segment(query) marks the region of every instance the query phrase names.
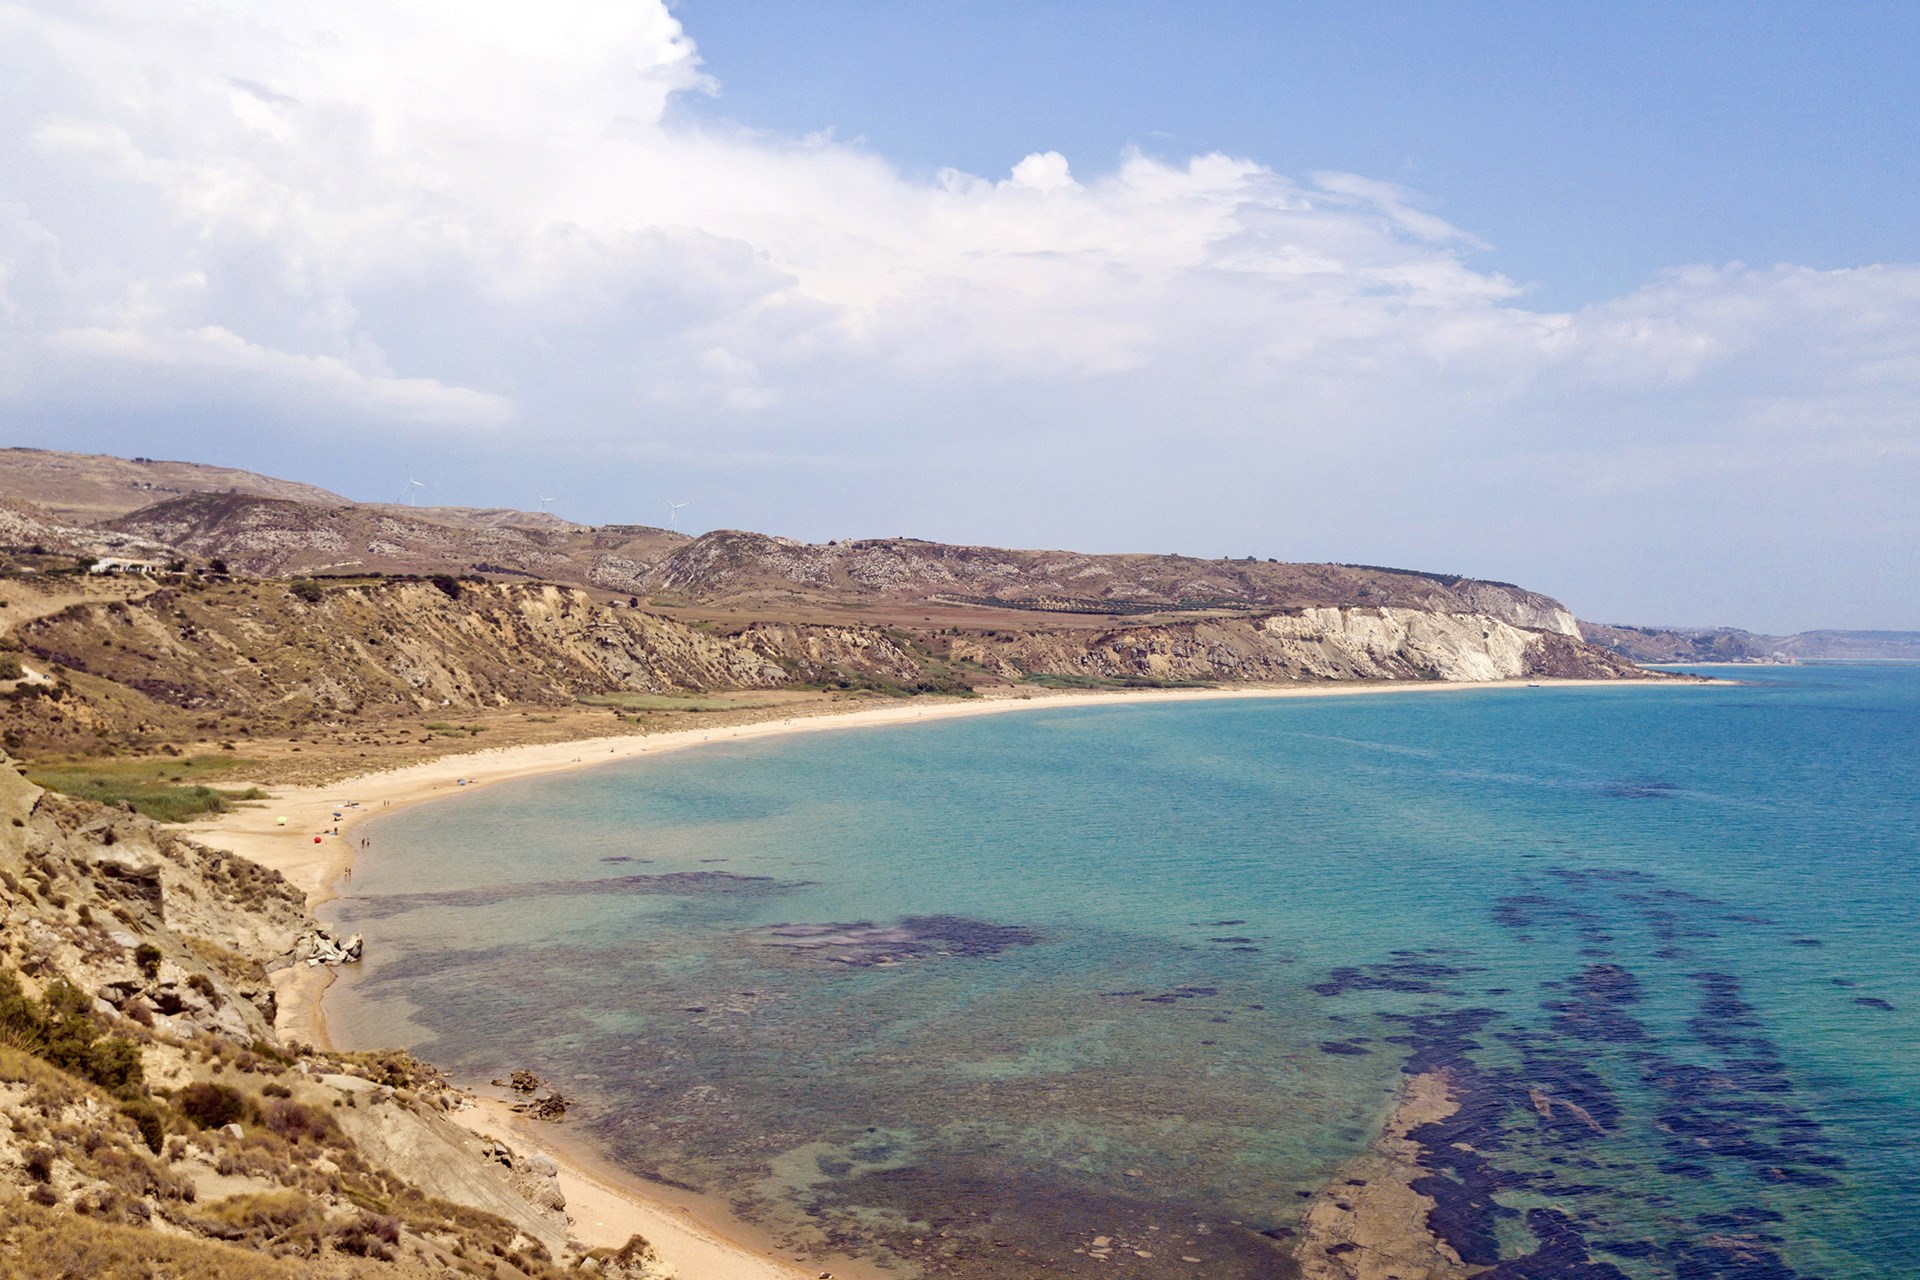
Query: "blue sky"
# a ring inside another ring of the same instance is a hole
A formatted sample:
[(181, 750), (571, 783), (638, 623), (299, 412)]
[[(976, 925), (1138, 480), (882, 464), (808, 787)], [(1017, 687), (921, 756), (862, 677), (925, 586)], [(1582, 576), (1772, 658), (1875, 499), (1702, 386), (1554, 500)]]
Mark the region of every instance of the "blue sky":
[(800, 134), (827, 127), (911, 169), (996, 173), (1032, 151), (1061, 150), (1077, 167), (1106, 168), (1129, 146), (1172, 157), (1217, 150), (1255, 158), (1287, 174), (1339, 169), (1408, 185), (1444, 217), (1490, 243), (1480, 262), (1531, 286), (1529, 303), (1565, 308), (1624, 293), (1674, 263), (1741, 261), (1839, 267), (1920, 257), (1920, 4), (1450, 4), (1142, 3), (1137, 0), (1036, 4), (986, 0), (798, 5), (757, 0), (684, 0), (677, 6), (722, 90), (679, 104), (690, 116)]
[(14, 443), (213, 461), (308, 479), (362, 499), (391, 499), (417, 474), (434, 502), (532, 506), (538, 490), (582, 522), (665, 520), (664, 496), (690, 500), (681, 528), (743, 527), (807, 539), (904, 533), (952, 541), (1388, 563), (1522, 582), (1608, 622), (1920, 628), (1920, 11), (1915, 5), (787, 4), (732, 0), (337, 0), (323, 7), (0, 0), (0, 439)]

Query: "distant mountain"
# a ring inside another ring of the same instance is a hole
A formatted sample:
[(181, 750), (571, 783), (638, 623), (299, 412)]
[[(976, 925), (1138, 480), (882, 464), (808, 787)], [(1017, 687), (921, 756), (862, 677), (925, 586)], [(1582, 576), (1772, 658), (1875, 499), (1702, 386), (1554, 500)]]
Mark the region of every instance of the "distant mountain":
[(1582, 621), (1580, 631), (1590, 641), (1636, 662), (1665, 664), (1754, 663), (1810, 661), (1920, 661), (1920, 632), (1820, 630), (1781, 636), (1760, 634), (1734, 628), (1664, 628), (1609, 625)]
[(1778, 649), (1795, 658), (1812, 661), (1920, 661), (1920, 632), (1819, 630), (1800, 633), (1782, 638)]

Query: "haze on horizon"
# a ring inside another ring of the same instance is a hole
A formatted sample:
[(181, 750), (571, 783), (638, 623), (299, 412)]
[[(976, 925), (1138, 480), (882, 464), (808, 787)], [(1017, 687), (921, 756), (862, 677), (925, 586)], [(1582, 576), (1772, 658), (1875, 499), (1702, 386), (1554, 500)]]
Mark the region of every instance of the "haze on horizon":
[(572, 520), (665, 522), (664, 497), (691, 498), (681, 528), (744, 527), (809, 539), (904, 534), (951, 541), (1393, 564), (1516, 581), (1604, 622), (1920, 629), (1920, 90), (1911, 72), (1920, 12), (1898, 6), (1436, 6), (1416, 12), (1242, 5), (932, 3), (904, 22), (893, 7), (608, 0), (496, 3), (344, 0), (311, 13), (213, 0), (178, 6), (0, 0), (0, 443), (218, 462), (309, 481), (364, 500), (392, 500), (416, 474), (433, 502), (531, 507), (543, 492)]

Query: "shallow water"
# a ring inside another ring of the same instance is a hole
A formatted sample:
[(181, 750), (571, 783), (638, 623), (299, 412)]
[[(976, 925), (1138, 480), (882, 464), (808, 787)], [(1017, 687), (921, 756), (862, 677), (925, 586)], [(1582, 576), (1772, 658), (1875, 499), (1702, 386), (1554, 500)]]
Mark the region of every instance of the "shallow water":
[[(740, 743), (497, 787), (381, 819), (337, 917), (368, 935), (370, 960), (330, 995), (330, 1017), (353, 1043), (404, 1043), (471, 1080), (530, 1065), (585, 1104), (568, 1120), (636, 1171), (713, 1191), (796, 1241), (839, 1244), (913, 1271), (995, 1275), (1159, 1274), (1178, 1256), (1193, 1275), (1272, 1276), (1309, 1195), (1377, 1131), (1406, 1069), (1446, 1065), (1468, 1103), (1436, 1149), (1474, 1148), (1438, 1174), (1436, 1224), (1472, 1261), (1523, 1258), (1522, 1275), (1858, 1277), (1920, 1274), (1910, 1226), (1920, 1211), (1920, 949), (1912, 923), (1920, 886), (1920, 667), (1742, 669), (1743, 688), (1520, 689), (1377, 697), (1066, 708)], [(1110, 1262), (1077, 1253), (1098, 1233), (1128, 1246)]]

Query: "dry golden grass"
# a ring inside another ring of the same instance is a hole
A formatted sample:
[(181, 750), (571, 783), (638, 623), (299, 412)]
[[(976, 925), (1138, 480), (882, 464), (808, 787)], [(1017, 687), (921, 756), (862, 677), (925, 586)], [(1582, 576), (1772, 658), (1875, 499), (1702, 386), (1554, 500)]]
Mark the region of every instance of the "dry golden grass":
[(205, 1277), (209, 1280), (292, 1280), (307, 1274), (254, 1256), (242, 1250), (182, 1239), (154, 1240), (149, 1233), (84, 1218), (18, 1201), (0, 1206), (0, 1278), (25, 1280), (28, 1276), (50, 1280), (153, 1280), (157, 1277)]
[(0, 1044), (0, 1082), (19, 1084), (28, 1087), (31, 1105), (43, 1109), (79, 1101), (87, 1092), (84, 1084), (23, 1049), (7, 1044)]
[(309, 1280), (352, 1274), (336, 1266), (321, 1270), (295, 1261), (273, 1258), (239, 1247), (102, 1221), (17, 1200), (0, 1204), (0, 1280)]

